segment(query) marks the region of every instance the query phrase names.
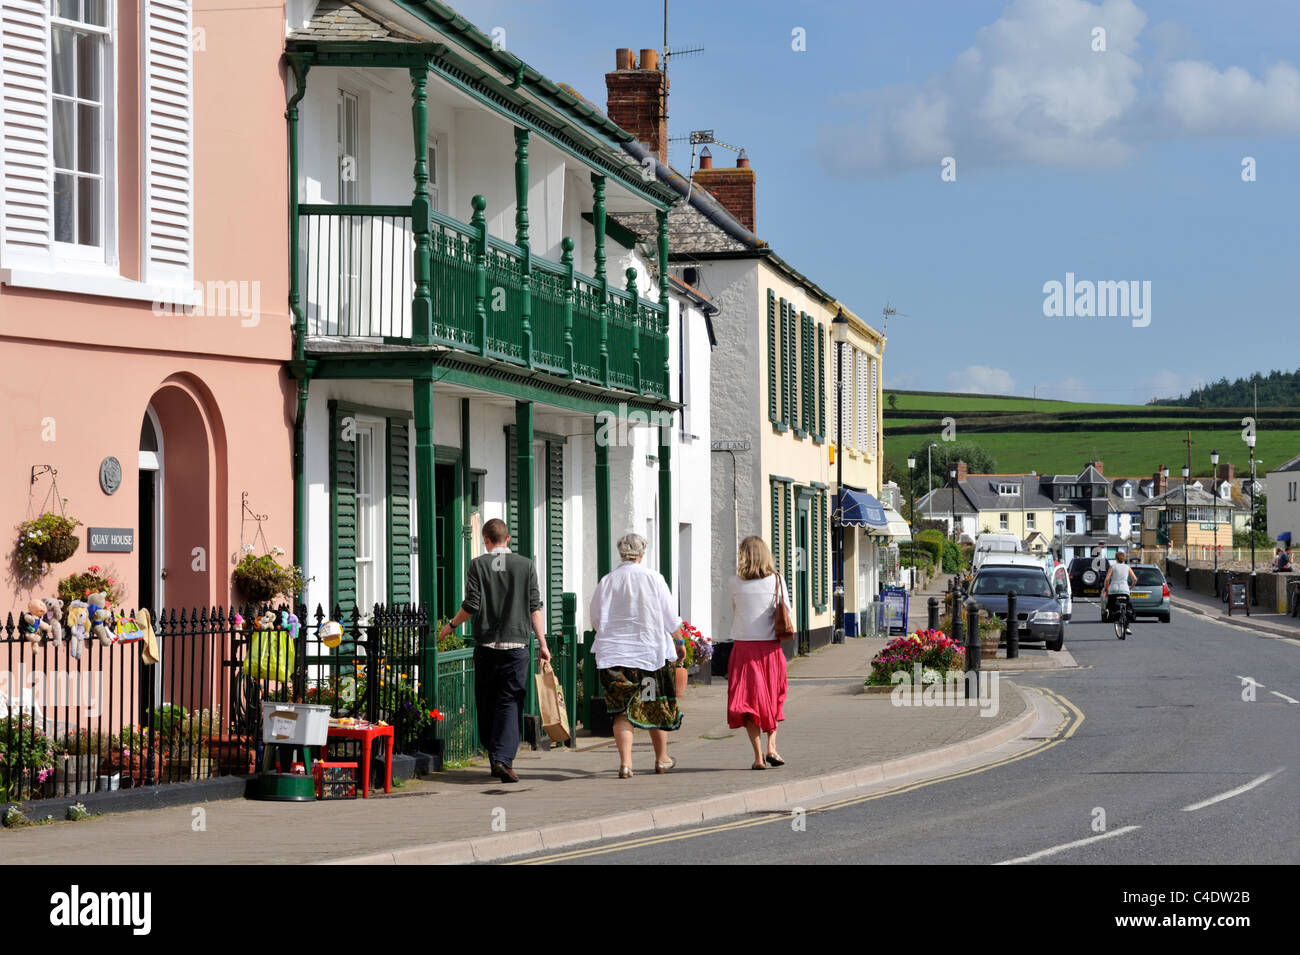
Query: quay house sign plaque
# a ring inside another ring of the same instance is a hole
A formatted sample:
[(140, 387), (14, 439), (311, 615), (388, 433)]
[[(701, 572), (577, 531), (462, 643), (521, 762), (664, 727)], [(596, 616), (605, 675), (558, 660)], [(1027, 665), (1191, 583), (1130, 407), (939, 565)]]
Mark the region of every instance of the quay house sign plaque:
[(133, 550), (134, 542), (134, 529), (130, 527), (122, 528), (100, 527), (88, 527), (88, 544), (87, 548), (89, 552), (111, 552), (128, 553)]

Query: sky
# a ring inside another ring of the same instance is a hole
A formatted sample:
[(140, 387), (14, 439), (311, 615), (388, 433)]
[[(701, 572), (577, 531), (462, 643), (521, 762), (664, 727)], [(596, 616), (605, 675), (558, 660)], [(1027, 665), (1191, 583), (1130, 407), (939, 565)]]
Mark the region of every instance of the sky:
[[(1300, 368), (1300, 296), (1300, 4), (1294, 0), (909, 0), (903, 3), (746, 0), (669, 1), (669, 46), (705, 50), (670, 62), (669, 135), (711, 128), (718, 139), (745, 148), (757, 175), (757, 233), (797, 268), (879, 328), (887, 301), (900, 313), (888, 321), (884, 387), (1033, 395), (1079, 401), (1139, 403), (1258, 371)], [(615, 49), (663, 46), (663, 2), (616, 4), (591, 0), (455, 0), (454, 7), (483, 30), (504, 29), (506, 45), (529, 64), (602, 106)], [(1117, 291), (1099, 297), (1089, 316), (1086, 283), (1124, 283), (1132, 295), (1126, 312)], [(683, 172), (691, 164), (689, 143), (674, 144), (669, 160)], [(714, 165), (732, 165), (732, 153), (715, 146)]]

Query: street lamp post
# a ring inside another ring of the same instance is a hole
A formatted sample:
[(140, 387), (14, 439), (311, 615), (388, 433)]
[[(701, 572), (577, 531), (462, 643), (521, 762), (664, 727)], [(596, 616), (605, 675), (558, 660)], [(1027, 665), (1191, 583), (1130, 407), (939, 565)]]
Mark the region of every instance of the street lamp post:
[(913, 531), (914, 513), (914, 476), (913, 474), (916, 461), (915, 457), (910, 456), (907, 458), (908, 474), (908, 488), (909, 492), (908, 505), (908, 517), (909, 533)]
[(848, 321), (840, 308), (831, 323), (832, 339), (836, 346), (836, 398), (837, 406), (835, 446), (836, 450), (836, 507), (834, 511), (833, 531), (834, 535), (833, 545), (836, 570), (836, 579), (834, 591), (834, 624), (833, 643), (844, 643), (844, 598), (843, 483), (842, 474), (843, 446), (842, 437), (845, 412), (843, 397), (843, 355), (848, 336)]
[(1213, 590), (1215, 598), (1219, 597), (1219, 581), (1217, 573), (1218, 545), (1217, 546), (1218, 504), (1219, 496), (1215, 485), (1218, 479), (1219, 452), (1213, 449), (1210, 454), (1213, 470), (1213, 476), (1211, 482), (1211, 490), (1214, 500), (1212, 511), (1214, 526), (1214, 585)]
[(932, 477), (932, 470), (931, 449), (937, 445), (932, 442), (926, 447), (927, 455), (927, 518), (933, 520)]
[(1188, 483), (1190, 479), (1190, 465), (1183, 465), (1182, 472), (1183, 479), (1184, 515), (1185, 574), (1185, 587), (1190, 592), (1190, 557), (1189, 534), (1188, 489)]
[(957, 541), (955, 501), (955, 496), (957, 473), (957, 469), (953, 466), (949, 472), (952, 502), (951, 506), (952, 526), (953, 542)]
[(1252, 605), (1257, 604), (1256, 579), (1255, 531), (1254, 527), (1255, 509), (1255, 488), (1256, 482), (1255, 473), (1256, 463), (1254, 457), (1256, 438), (1253, 433), (1247, 436), (1246, 441), (1249, 447), (1251, 480), (1250, 487), (1250, 514), (1247, 529), (1250, 536), (1251, 552), (1251, 573), (1250, 584)]

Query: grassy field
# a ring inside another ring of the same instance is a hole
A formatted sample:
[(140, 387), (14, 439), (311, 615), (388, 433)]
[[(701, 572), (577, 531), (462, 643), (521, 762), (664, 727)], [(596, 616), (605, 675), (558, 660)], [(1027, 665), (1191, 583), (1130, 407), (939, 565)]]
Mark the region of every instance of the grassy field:
[[(885, 417), (885, 450), (887, 458), (905, 472), (908, 453), (940, 439), (940, 416), (957, 418), (956, 440), (976, 442), (993, 456), (999, 472), (1078, 473), (1089, 460), (1102, 459), (1107, 476), (1145, 476), (1166, 464), (1176, 476), (1187, 457), (1186, 434), (1191, 431), (1193, 471), (1202, 476), (1210, 472), (1209, 452), (1218, 449), (1223, 463), (1233, 463), (1239, 475), (1249, 471), (1249, 453), (1241, 434), (1240, 413), (1229, 409), (1196, 409), (1196, 417), (1174, 419), (1189, 410), (1136, 405), (1083, 404), (1011, 397), (897, 393), (899, 410), (933, 410), (935, 418), (891, 418), (887, 402)], [(1300, 413), (1262, 408), (1258, 421), (1256, 455), (1260, 473), (1300, 453)], [(1133, 415), (1089, 421), (1087, 412), (1110, 412), (1130, 409)], [(1004, 429), (986, 412), (1001, 412), (1012, 418)], [(987, 413), (963, 422), (963, 411)], [(1267, 415), (1277, 416), (1278, 425), (1271, 428)], [(1061, 431), (1050, 430), (1059, 415)], [(1135, 430), (1132, 426), (1147, 424), (1152, 428)], [(897, 434), (899, 428), (910, 428), (912, 433)]]

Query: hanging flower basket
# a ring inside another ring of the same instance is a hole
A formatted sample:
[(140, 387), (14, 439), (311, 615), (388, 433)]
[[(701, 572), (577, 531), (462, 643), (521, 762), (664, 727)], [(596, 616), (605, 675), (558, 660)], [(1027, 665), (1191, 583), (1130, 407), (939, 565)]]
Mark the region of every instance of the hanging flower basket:
[(48, 563), (61, 563), (71, 558), (77, 551), (80, 542), (78, 537), (73, 534), (61, 536), (52, 536), (36, 548), (37, 554)]
[(297, 597), (305, 588), (307, 581), (299, 567), (283, 567), (274, 559), (285, 552), (274, 547), (271, 553), (257, 557), (248, 552), (232, 572), (232, 582), (246, 600), (252, 603), (266, 603), (279, 595), (291, 600)]
[(76, 554), (80, 541), (75, 529), (81, 524), (76, 519), (53, 513), (45, 513), (34, 519), (24, 522), (18, 526), (18, 552), (45, 563), (62, 563)]

